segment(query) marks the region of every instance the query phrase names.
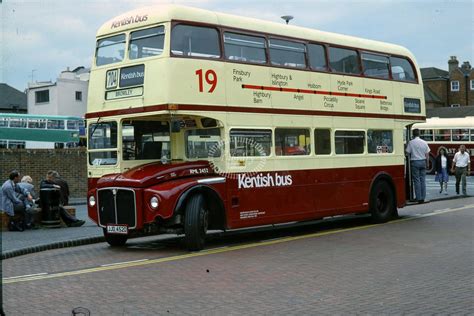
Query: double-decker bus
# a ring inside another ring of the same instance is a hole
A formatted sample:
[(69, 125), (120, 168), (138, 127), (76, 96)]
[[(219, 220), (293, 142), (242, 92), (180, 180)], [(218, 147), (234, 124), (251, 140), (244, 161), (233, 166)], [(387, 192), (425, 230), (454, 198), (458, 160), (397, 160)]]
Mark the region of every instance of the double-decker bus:
[(85, 122), (83, 118), (68, 116), (59, 116), (37, 115), (24, 114), (0, 113), (0, 148), (10, 148), (8, 149), (21, 148), (33, 149), (40, 148), (60, 148), (77, 147), (81, 141), (81, 137), (85, 137)]
[(412, 128), (416, 128), (420, 130), (420, 138), (424, 139), (428, 144), (430, 148), (430, 162), (429, 167), (427, 170), (428, 173), (434, 173), (435, 158), (439, 152), (440, 148), (444, 148), (449, 156), (453, 158), (455, 153), (459, 150), (460, 145), (465, 145), (468, 152), (471, 158), (471, 165), (474, 164), (474, 117), (452, 118), (441, 118), (436, 117), (432, 118), (428, 118), (425, 123), (415, 123)]
[(111, 246), (125, 245), (128, 237), (136, 231), (153, 233), (172, 232), (183, 234), (188, 250), (198, 250), (204, 247), (206, 232), (210, 229), (224, 230), (287, 222), (302, 221), (349, 213), (370, 213), (376, 222), (384, 222), (397, 215), (397, 208), (406, 205), (404, 135), (413, 123), (425, 121), (424, 99), (420, 73), (413, 55), (403, 47), (374, 41), (180, 6), (156, 6), (131, 11), (108, 21), (98, 30), (94, 63), (91, 70), (87, 117), (88, 131), (88, 214), (103, 230), (106, 239)]

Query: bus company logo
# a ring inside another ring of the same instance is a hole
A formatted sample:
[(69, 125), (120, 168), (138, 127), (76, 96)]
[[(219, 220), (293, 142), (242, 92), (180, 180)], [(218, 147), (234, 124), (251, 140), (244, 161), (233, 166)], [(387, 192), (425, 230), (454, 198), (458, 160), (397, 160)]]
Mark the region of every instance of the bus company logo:
[[(238, 179), (238, 174), (224, 171), (224, 166), (234, 166), (237, 165), (245, 169), (245, 173), (249, 176), (256, 175), (263, 170), (266, 163), (266, 156), (268, 156), (265, 150), (261, 144), (254, 141), (253, 139), (244, 137), (232, 137), (232, 142), (220, 140), (210, 147), (208, 154), (208, 160), (212, 169), (218, 174), (229, 179)], [(230, 148), (230, 155), (225, 155), (224, 152), (226, 147)], [(249, 153), (253, 153), (253, 155), (245, 155)]]
[(111, 27), (112, 29), (130, 24), (143, 22), (147, 21), (148, 17), (147, 13), (146, 15), (139, 16), (141, 15), (139, 15), (127, 17), (122, 19), (118, 20), (112, 22)]
[(245, 188), (243, 189), (251, 188), (272, 187), (291, 186), (293, 182), (291, 175), (281, 175), (277, 173), (274, 175), (268, 173), (265, 175), (261, 173), (253, 176), (249, 176), (245, 174), (239, 174), (238, 179), (238, 189)]

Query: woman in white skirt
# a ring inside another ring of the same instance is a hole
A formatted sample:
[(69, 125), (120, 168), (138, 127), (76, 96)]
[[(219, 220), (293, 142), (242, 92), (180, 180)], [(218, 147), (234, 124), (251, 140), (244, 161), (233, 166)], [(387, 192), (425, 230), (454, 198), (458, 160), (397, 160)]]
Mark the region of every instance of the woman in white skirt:
[(438, 149), (438, 156), (436, 157), (435, 164), (435, 181), (438, 181), (440, 185), (440, 194), (442, 193), (444, 188), (444, 190), (446, 195), (448, 194), (447, 191), (447, 186), (449, 179), (449, 175), (448, 170), (450, 170), (451, 160), (447, 155), (446, 150), (443, 146)]

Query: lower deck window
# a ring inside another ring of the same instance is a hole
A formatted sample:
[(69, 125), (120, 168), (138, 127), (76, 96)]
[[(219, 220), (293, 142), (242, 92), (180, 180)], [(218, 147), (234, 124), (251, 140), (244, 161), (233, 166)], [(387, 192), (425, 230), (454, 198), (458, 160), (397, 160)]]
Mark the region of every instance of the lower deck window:
[(275, 151), (277, 156), (310, 155), (310, 141), (309, 130), (305, 129), (275, 129)]
[(231, 156), (241, 157), (250, 156), (269, 156), (271, 151), (272, 137), (272, 130), (244, 129), (232, 129), (230, 132), (230, 152)]
[(335, 131), (335, 144), (336, 154), (362, 154), (364, 151), (364, 147), (365, 135), (364, 131)]
[(315, 154), (318, 155), (327, 155), (331, 154), (331, 133), (329, 129), (317, 129), (314, 131), (315, 139)]
[(187, 130), (185, 134), (186, 148), (186, 154), (187, 158), (194, 159), (200, 158), (219, 157), (221, 156), (222, 145), (221, 141), (220, 130), (219, 128), (213, 128), (211, 129), (201, 129)]
[(368, 130), (367, 133), (368, 149), (368, 153), (393, 153), (393, 132), (390, 130)]
[(155, 160), (165, 158), (170, 160), (170, 128), (168, 122), (158, 121), (124, 121), (122, 125), (122, 137), (123, 159), (126, 160)]

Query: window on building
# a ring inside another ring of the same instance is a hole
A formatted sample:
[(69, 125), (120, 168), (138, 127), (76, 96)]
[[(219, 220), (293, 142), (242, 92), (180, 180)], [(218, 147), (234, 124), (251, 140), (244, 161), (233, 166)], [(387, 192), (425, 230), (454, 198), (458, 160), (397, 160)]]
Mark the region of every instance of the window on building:
[(459, 81), (451, 81), (451, 91), (455, 92), (459, 91)]
[(220, 53), (219, 34), (216, 29), (207, 27), (202, 27), (179, 24), (174, 27), (172, 31), (171, 44), (171, 50), (172, 54), (180, 56), (200, 57), (211, 58), (220, 58)]
[(353, 50), (334, 47), (329, 47), (329, 57), (330, 67), (333, 72), (336, 72), (352, 74), (360, 74), (360, 68), (357, 51)]
[(232, 129), (230, 132), (230, 152), (231, 156), (243, 157), (248, 156), (269, 156), (271, 151), (272, 139), (272, 130), (244, 129)]
[(309, 155), (311, 150), (310, 147), (310, 133), (308, 129), (295, 129), (277, 128), (275, 131), (275, 151), (277, 156)]
[(319, 70), (322, 71), (327, 70), (326, 55), (325, 48), (323, 45), (313, 44), (308, 44), (308, 56), (311, 69), (315, 70)]
[(367, 53), (362, 53), (363, 73), (365, 76), (381, 78), (385, 79), (389, 79), (389, 58), (385, 56), (376, 55)]
[(305, 44), (283, 40), (274, 39), (270, 39), (269, 42), (270, 54), (270, 58), (272, 65), (281, 66), (293, 67), (298, 68), (306, 68), (305, 53), (306, 51)]
[(152, 28), (146, 29), (133, 32), (130, 34), (129, 55), (129, 59), (136, 59), (143, 58), (160, 55), (162, 54), (164, 45), (164, 39), (165, 33), (164, 26), (160, 26)]
[(394, 80), (403, 81), (416, 81), (415, 72), (412, 65), (411, 64), (406, 58), (392, 57), (394, 56), (390, 57), (390, 62), (391, 66), (392, 76)]
[(82, 91), (76, 91), (75, 94), (75, 100), (78, 101), (82, 101)]
[(470, 80), (470, 90), (474, 90), (474, 80)]
[(43, 90), (39, 91), (35, 91), (35, 102), (36, 104), (43, 103), (47, 103), (50, 101), (49, 90)]
[(368, 153), (375, 153), (379, 154), (384, 153), (393, 153), (393, 132), (390, 130), (368, 130), (367, 133)]
[(315, 137), (315, 154), (318, 155), (327, 155), (331, 154), (331, 141), (330, 130), (328, 129), (315, 129), (314, 133)]
[(362, 154), (364, 151), (365, 135), (365, 131), (335, 131), (335, 146), (336, 154)]
[(231, 60), (247, 62), (252, 63), (262, 64), (266, 63), (266, 57), (265, 50), (266, 46), (265, 42), (265, 38), (261, 37), (251, 36), (227, 32), (224, 32), (224, 41), (225, 55), (226, 59)]

